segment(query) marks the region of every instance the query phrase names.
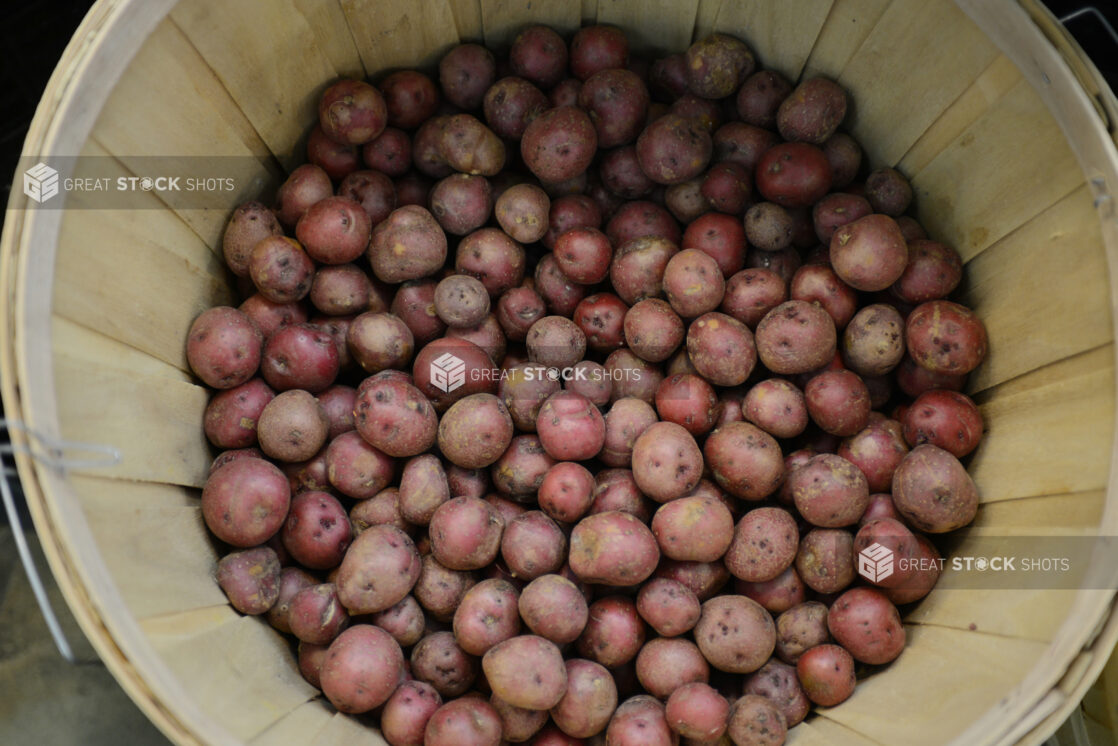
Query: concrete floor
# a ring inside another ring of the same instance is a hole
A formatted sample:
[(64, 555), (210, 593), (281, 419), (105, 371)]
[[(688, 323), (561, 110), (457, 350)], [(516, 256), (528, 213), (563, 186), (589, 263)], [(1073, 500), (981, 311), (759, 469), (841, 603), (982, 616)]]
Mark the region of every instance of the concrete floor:
[[(68, 610), (60, 592), (46, 573), (52, 605), (61, 618), (68, 639), (80, 659), (93, 662), (74, 665), (63, 659), (54, 645), (19, 561), (10, 528), (0, 525), (0, 744), (19, 746), (26, 744), (40, 746), (164, 746), (169, 743), (135, 706), (96, 657)], [(38, 547), (31, 535), (33, 550)]]

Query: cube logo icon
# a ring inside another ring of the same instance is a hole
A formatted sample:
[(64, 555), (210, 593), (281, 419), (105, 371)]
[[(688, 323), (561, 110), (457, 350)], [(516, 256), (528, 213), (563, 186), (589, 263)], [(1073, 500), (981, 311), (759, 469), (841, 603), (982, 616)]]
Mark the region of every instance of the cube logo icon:
[(430, 366), (430, 380), (433, 385), (440, 390), (447, 393), (453, 392), (465, 383), (465, 362), (451, 353), (445, 353), (433, 361)]
[(893, 551), (876, 542), (859, 552), (857, 560), (857, 572), (872, 583), (878, 583), (892, 575), (894, 570), (894, 556)]
[(57, 171), (41, 162), (24, 171), (23, 186), (23, 193), (36, 202), (42, 203), (59, 193), (59, 176)]

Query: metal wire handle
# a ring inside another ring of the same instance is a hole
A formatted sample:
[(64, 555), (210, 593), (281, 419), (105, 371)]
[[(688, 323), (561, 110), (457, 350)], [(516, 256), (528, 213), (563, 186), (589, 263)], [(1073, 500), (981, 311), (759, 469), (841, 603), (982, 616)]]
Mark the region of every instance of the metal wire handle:
[[(108, 467), (120, 463), (122, 457), (119, 450), (110, 446), (57, 439), (32, 430), (19, 421), (0, 418), (0, 426), (6, 434), (9, 429), (17, 429), (27, 434), (30, 446), (15, 446), (9, 441), (0, 444), (0, 455), (26, 453), (34, 460), (62, 474), (71, 469)], [(31, 552), (15, 500), (9, 479), (19, 477), (16, 468), (5, 465), (0, 474), (0, 497), (12, 531), (18, 554), (37, 602), (56, 647), (63, 658), (72, 664), (97, 662), (97, 659), (81, 659), (77, 658), (49, 598), (38, 567)], [(73, 452), (88, 454), (83, 457), (67, 456)]]
[(1094, 5), (1082, 7), (1063, 16), (1057, 19), (1066, 26), (1069, 22), (1084, 16), (1091, 16), (1099, 23), (1110, 37), (1117, 47), (1118, 45), (1118, 33), (1107, 17)]

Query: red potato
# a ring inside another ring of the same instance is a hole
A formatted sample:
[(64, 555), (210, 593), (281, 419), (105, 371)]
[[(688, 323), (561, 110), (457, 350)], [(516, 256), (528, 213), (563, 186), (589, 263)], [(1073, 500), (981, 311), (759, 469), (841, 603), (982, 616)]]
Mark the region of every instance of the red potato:
[(352, 614), (375, 613), (390, 608), (407, 596), (418, 579), (421, 567), (419, 555), (412, 540), (400, 529), (387, 524), (369, 527), (354, 539), (344, 557), (335, 578), (339, 599)]
[(701, 606), (695, 593), (678, 581), (665, 578), (654, 578), (643, 585), (637, 597), (636, 608), (641, 617), (662, 637), (672, 637), (684, 634), (694, 627), (701, 615)]
[(737, 580), (734, 584), (735, 592), (748, 597), (760, 604), (772, 614), (777, 615), (805, 601), (808, 589), (793, 566), (789, 566), (777, 576), (769, 580), (756, 582)]
[(446, 118), (443, 124), (440, 138), (436, 146), (446, 164), (455, 171), (484, 176), (495, 176), (503, 169), (506, 159), (506, 151), (503, 141), (491, 130), (470, 114), (455, 114)]
[(884, 589), (886, 595), (892, 603), (898, 605), (912, 603), (921, 599), (928, 595), (937, 583), (943, 567), (943, 559), (935, 546), (923, 536), (919, 534), (915, 534), (917, 549), (915, 556), (910, 560), (916, 567), (915, 571), (907, 582), (901, 586)]
[(676, 746), (679, 738), (669, 727), (665, 714), (664, 705), (653, 697), (646, 695), (637, 695), (626, 700), (619, 705), (610, 721), (606, 731), (605, 743), (611, 746)]
[(445, 263), (447, 252), (447, 240), (442, 228), (432, 214), (422, 207), (407, 205), (398, 208), (373, 229), (367, 253), (370, 264), (376, 277), (383, 282), (392, 283), (422, 278), (437, 271)]
[(508, 140), (516, 141), (520, 140), (529, 124), (542, 113), (550, 108), (547, 95), (535, 85), (524, 78), (512, 76), (503, 78), (492, 85), (485, 93), (483, 102), (485, 118), (488, 124), (497, 135)]
[(725, 282), (720, 268), (712, 257), (705, 253), (696, 249), (686, 249), (671, 257), (665, 267), (663, 278), (663, 290), (673, 309), (683, 318), (694, 318), (717, 308), (724, 294)]
[(398, 288), (391, 302), (389, 310), (392, 315), (400, 319), (411, 333), (414, 341), (422, 345), (434, 340), (446, 331), (446, 326), (435, 312), (434, 303), (435, 282), (431, 280), (403, 282)]
[(455, 570), (470, 570), (479, 569), (491, 563), (498, 556), (505, 524), (499, 513), (491, 505), (480, 499), (468, 497), (456, 497), (438, 506), (430, 520), (429, 531), (434, 556), (445, 567)]
[[(508, 290), (501, 295), (498, 301), (495, 313), (498, 322), (508, 341), (517, 342), (524, 341), (531, 326), (546, 314), (547, 310), (545, 302), (533, 288), (525, 287), (516, 287)], [(578, 310), (576, 309), (576, 324), (578, 317)], [(580, 324), (585, 334), (586, 329)]]
[(289, 621), (292, 634), (302, 642), (319, 645), (327, 645), (333, 640), (349, 625), (350, 617), (339, 601), (335, 586), (331, 583), (313, 585), (300, 591), (292, 598)]
[(276, 215), (282, 225), (289, 229), (294, 229), (299, 219), (310, 206), (333, 195), (333, 187), (329, 176), (321, 167), (311, 164), (305, 164), (294, 169), (276, 193), (277, 206)]
[(832, 318), (821, 307), (800, 300), (791, 300), (772, 309), (757, 326), (755, 338), (758, 356), (763, 364), (771, 371), (777, 374), (798, 374), (818, 369), (834, 358), (837, 346), (837, 335)]
[(677, 246), (666, 239), (655, 237), (643, 237), (621, 244), (615, 252), (609, 272), (609, 278), (615, 290), (622, 300), (631, 305), (643, 299), (657, 297), (662, 293), (664, 272), (669, 261), (678, 251)]
[(266, 618), (271, 626), (281, 632), (287, 634), (291, 632), (289, 623), (290, 605), (291, 599), (304, 588), (318, 584), (318, 580), (313, 576), (300, 568), (289, 566), (281, 569), (278, 580), (278, 596), (266, 612)]
[[(309, 257), (318, 262), (328, 264), (345, 264), (354, 261), (364, 254), (368, 246), (372, 227), (370, 216), (361, 204), (343, 195), (324, 199), (310, 206), (299, 219), (295, 232), (298, 240)], [(260, 287), (263, 283), (254, 273), (254, 280)], [(250, 258), (250, 271), (255, 262)]]
[(628, 349), (618, 349), (608, 355), (604, 363), (612, 383), (611, 397), (613, 401), (628, 397), (637, 398), (650, 403), (654, 400), (655, 393), (664, 377), (663, 371), (658, 365), (646, 362), (635, 355)]
[(917, 544), (915, 536), (900, 520), (891, 518), (879, 518), (861, 523), (854, 540), (853, 549), (860, 562), (864, 552), (877, 544), (892, 552), (894, 560), (894, 570), (886, 577), (867, 578), (871, 584), (881, 587), (898, 588), (907, 586), (916, 572), (918, 565), (917, 560), (921, 552)]
[(219, 389), (231, 389), (245, 383), (253, 376), (260, 364), (263, 337), (260, 331), (245, 313), (231, 307), (219, 306), (204, 311), (193, 322), (187, 336), (187, 358), (191, 368), (207, 385)]
[(570, 68), (573, 75), (580, 80), (588, 82), (590, 78), (601, 71), (616, 68), (625, 68), (629, 61), (629, 43), (624, 31), (616, 27), (604, 25), (585, 26), (578, 30), (572, 39), (570, 51)]
[(481, 227), (488, 221), (493, 209), (493, 200), (492, 191), (489, 181), (483, 176), (471, 174), (457, 173), (446, 177), (435, 184), (430, 193), (429, 198), (430, 211), (445, 231), (459, 236), (467, 234)]
[[(411, 138), (404, 132), (395, 128), (387, 127), (377, 137), (362, 146), (361, 152), (362, 160), (366, 167), (374, 172), (378, 172), (392, 178), (404, 177), (412, 164), (412, 147)], [(396, 194), (395, 185), (391, 193)], [(381, 221), (374, 219), (374, 224)]]
[(784, 478), (784, 464), (779, 445), (770, 435), (750, 423), (732, 422), (718, 428), (709, 435), (703, 448), (706, 463), (718, 485), (735, 497), (754, 501), (766, 498), (777, 490)]
[(848, 187), (854, 180), (860, 171), (862, 159), (862, 150), (859, 144), (849, 135), (843, 132), (837, 132), (820, 145), (832, 167), (833, 173), (833, 188), (837, 190)]
[(349, 517), (355, 533), (359, 533), (371, 526), (376, 525), (388, 524), (393, 525), (410, 535), (415, 532), (415, 527), (404, 519), (400, 513), (399, 492), (396, 488), (386, 488), (372, 497), (358, 501), (350, 510)]
[(485, 92), (496, 78), (496, 62), (491, 51), (478, 44), (467, 43), (458, 45), (447, 52), (439, 62), (439, 77), (440, 87), (446, 100), (461, 109), (468, 111), (477, 109), (480, 105)]
[(767, 251), (779, 251), (791, 245), (794, 226), (792, 215), (786, 208), (772, 202), (759, 202), (754, 204), (745, 212), (744, 223), (745, 236), (752, 247)]
[(352, 264), (339, 265), (323, 267), (316, 272), (312, 280), (309, 298), (315, 309), (328, 316), (343, 316), (355, 314), (367, 309), (370, 303), (372, 287), (367, 275), (360, 269)]
[(516, 435), (511, 441), (507, 449), (491, 468), (494, 487), (499, 491), (521, 500), (528, 498), (539, 489), (547, 472), (556, 462), (546, 451), (536, 435)]
[(336, 379), (340, 370), (340, 355), (334, 339), (329, 333), (312, 324), (294, 324), (277, 329), (265, 342), (260, 366), (263, 377), (273, 389), (283, 392), (292, 389), (303, 389), (312, 393), (318, 393), (330, 387)]
[(609, 404), (612, 394), (612, 382), (606, 369), (602, 364), (588, 360), (583, 360), (571, 367), (569, 371), (565, 371), (566, 380), (564, 384), (565, 389), (579, 394), (583, 396), (596, 406), (603, 407)]
[(386, 702), (399, 685), (404, 663), (401, 649), (388, 633), (373, 625), (359, 624), (350, 627), (331, 642), (322, 663), (319, 676), (323, 693), (337, 710), (347, 713), (367, 712)]
[(613, 249), (606, 234), (592, 227), (576, 227), (559, 235), (555, 242), (554, 256), (559, 268), (571, 281), (582, 284), (591, 285), (601, 282), (608, 276), (613, 253)]
[(408, 522), (417, 525), (427, 525), (438, 507), (450, 499), (451, 493), (445, 472), (438, 458), (430, 453), (413, 457), (405, 465), (401, 475), (398, 496), (399, 514)]
[(602, 212), (594, 200), (584, 195), (577, 194), (563, 196), (551, 201), (550, 209), (547, 221), (548, 228), (541, 240), (545, 247), (553, 249), (558, 236), (565, 232), (574, 228), (583, 227), (600, 228), (602, 223)]
[(488, 466), (497, 460), (509, 446), (514, 430), (513, 422), (504, 404), (494, 394), (480, 393), (466, 397), (454, 403), (443, 415), (438, 426), (438, 445), (444, 456), (453, 463), (464, 468), (480, 468)]
[(751, 74), (742, 84), (736, 96), (736, 109), (742, 120), (748, 124), (773, 130), (777, 122), (777, 111), (781, 104), (793, 90), (791, 83), (777, 72), (769, 70), (762, 70)]
[[(455, 612), (468, 590), (478, 581), (472, 572), (452, 570), (440, 563), (431, 552), (430, 540), (427, 536), (426, 546), (419, 547), (423, 553), (420, 574), (412, 590), (412, 594), (418, 603), (430, 618), (440, 622), (451, 622)], [(455, 642), (452, 651), (443, 650), (443, 654), (452, 654), (467, 657)], [(425, 634), (429, 636), (430, 632), (425, 626)], [(445, 693), (440, 684), (440, 693)], [(439, 643), (438, 648), (443, 649), (443, 645)]]
[(260, 241), (270, 236), (282, 236), (283, 230), (274, 212), (258, 201), (250, 201), (237, 206), (224, 230), (222, 240), (222, 253), (227, 266), (237, 277), (248, 277), (249, 273), (248, 264), (252, 249)]
[(837, 83), (825, 78), (815, 77), (803, 81), (782, 101), (776, 114), (776, 122), (781, 136), (786, 140), (822, 144), (832, 136), (845, 117), (847, 108), (846, 92)]
[(551, 88), (561, 80), (567, 68), (568, 50), (564, 41), (553, 29), (542, 25), (534, 25), (526, 28), (515, 36), (509, 52), (509, 66), (515, 74), (527, 79), (544, 88)]
[(723, 588), (731, 577), (723, 562), (710, 563), (690, 562), (680, 562), (664, 558), (654, 574), (656, 578), (676, 580), (692, 591), (701, 602), (711, 598)]
[(731, 673), (749, 673), (760, 668), (771, 655), (775, 645), (775, 626), (768, 612), (751, 599), (736, 595), (722, 595), (703, 602), (701, 617), (694, 630), (695, 639), (704, 657), (716, 669)]
[[(328, 463), (326, 457), (327, 450), (325, 448), (308, 461), (283, 465), (283, 471), (288, 478), (292, 494), (296, 494), (306, 490), (329, 490), (331, 486), (328, 476)], [(385, 479), (386, 483), (391, 475)], [(264, 458), (262, 452), (260, 457)]]
[(956, 457), (949, 452), (931, 444), (923, 444), (917, 446), (904, 457), (894, 474), (892, 489), (895, 506), (908, 523), (924, 532), (937, 533), (952, 531), (970, 523), (976, 515), (979, 497), (974, 481)]
[(423, 637), (426, 621), (421, 607), (414, 597), (409, 595), (393, 606), (371, 616), (371, 621), (389, 633), (403, 647), (409, 647), (415, 644)]
[[(447, 125), (450, 119), (449, 114), (431, 118), (422, 125), (415, 134), (412, 142), (413, 164), (424, 175), (432, 179), (441, 179), (451, 174), (455, 171), (447, 162), (443, 146)], [(423, 199), (421, 204), (426, 204), (427, 200)], [(396, 189), (400, 190), (399, 183)], [(401, 200), (402, 205), (406, 202)]]
[(762, 582), (774, 579), (791, 566), (795, 558), (799, 542), (799, 533), (794, 517), (782, 508), (763, 507), (750, 510), (736, 525), (724, 559), (727, 567), (736, 578), (751, 582)]
[(814, 647), (829, 642), (830, 636), (827, 626), (827, 618), (828, 610), (825, 604), (815, 601), (808, 601), (790, 608), (779, 615), (776, 620), (777, 641), (776, 646), (776, 654), (783, 662), (795, 665), (803, 653)]
[(812, 212), (812, 218), (816, 236), (825, 246), (829, 244), (835, 230), (847, 224), (872, 213), (872, 206), (862, 197), (841, 192), (835, 192), (826, 196), (814, 205)]
[(738, 272), (727, 280), (720, 310), (748, 326), (751, 330), (755, 330), (760, 322), (770, 311), (788, 300), (787, 284), (776, 274), (769, 269), (759, 268), (750, 268)]
[(565, 106), (547, 110), (530, 122), (525, 130), (521, 142), (521, 154), (525, 164), (534, 175), (542, 181), (551, 183), (567, 181), (585, 172), (592, 161), (597, 147), (597, 134), (594, 126), (587, 114), (577, 107)]
[(678, 225), (667, 210), (655, 202), (643, 201), (636, 201), (622, 204), (608, 221), (605, 231), (612, 244), (619, 247), (635, 239), (651, 236), (661, 238), (673, 244), (678, 244), (682, 235)]
[(464, 697), (442, 705), (433, 713), (427, 723), (424, 735), (424, 746), (497, 746), (501, 743), (502, 721), (499, 712), (489, 703), (479, 697)]
[(387, 454), (367, 442), (358, 432), (350, 431), (337, 436), (326, 449), (325, 460), (329, 484), (346, 496), (358, 499), (366, 499), (375, 496), (391, 482), (395, 473), (394, 461)]
[(775, 659), (771, 659), (755, 673), (747, 678), (742, 689), (743, 696), (759, 696), (771, 703), (782, 716), (789, 727), (799, 724), (810, 711), (811, 703), (805, 695), (797, 679), (795, 668)]
[(502, 728), (502, 740), (509, 742), (517, 743), (526, 741), (538, 732), (548, 721), (548, 715), (546, 711), (531, 710), (515, 707), (505, 702), (495, 695), (491, 695), (490, 703), (500, 716)]
[(691, 373), (674, 374), (660, 383), (655, 398), (656, 408), (663, 420), (681, 425), (694, 436), (704, 435), (715, 427), (722, 406), (712, 386), (702, 378)]
[(727, 161), (713, 165), (704, 177), (701, 187), (701, 193), (713, 208), (722, 213), (738, 216), (748, 207), (752, 200), (752, 181), (750, 172), (739, 164)]
[(675, 690), (684, 685), (695, 682), (705, 683), (709, 680), (710, 668), (699, 649), (693, 642), (684, 638), (660, 638), (649, 640), (642, 648), (635, 661), (637, 676), (644, 690), (662, 700), (666, 700)]
[(242, 458), (223, 465), (209, 476), (202, 491), (201, 504), (203, 518), (210, 531), (222, 541), (236, 547), (253, 547), (263, 544), (280, 530), (289, 508), (291, 491), (287, 478), (278, 468), (266, 460), (257, 458)]
[(762, 381), (750, 388), (741, 404), (741, 411), (745, 419), (777, 438), (790, 438), (801, 434), (807, 426), (809, 417), (808, 409), (803, 393), (793, 384), (787, 380), (774, 378)]
[(816, 146), (801, 142), (789, 142), (771, 147), (758, 160), (755, 173), (755, 183), (758, 190), (765, 199), (785, 207), (804, 207), (811, 206), (826, 194), (831, 187), (833, 174), (830, 164), (823, 152)]
[(574, 738), (590, 738), (605, 730), (617, 706), (618, 695), (613, 676), (605, 667), (592, 661), (580, 659), (571, 659), (566, 662), (567, 688), (562, 698), (550, 711), (551, 717), (564, 733)]
[(368, 373), (375, 374), (383, 370), (406, 367), (411, 361), (415, 348), (415, 338), (411, 330), (403, 320), (393, 314), (379, 313), (362, 313), (351, 321), (346, 332), (347, 349), (354, 360)]
[(987, 333), (983, 323), (972, 310), (959, 304), (943, 300), (935, 300), (920, 305), (910, 313), (906, 321), (905, 341), (909, 354), (918, 365), (934, 373), (963, 375), (977, 368), (985, 358), (988, 346)]
[(660, 502), (666, 502), (684, 496), (698, 484), (703, 472), (703, 456), (693, 436), (682, 426), (668, 422), (658, 422), (645, 429), (634, 443), (632, 460), (636, 482), (643, 493)]
[(912, 403), (905, 417), (903, 425), (904, 439), (912, 446), (928, 443), (942, 448), (958, 458), (964, 457), (976, 448), (982, 436), (984, 423), (979, 409), (969, 397), (958, 392), (943, 390), (931, 390), (923, 393)]
[(410, 658), (411, 672), (415, 679), (430, 684), (442, 698), (458, 697), (466, 693), (474, 683), (478, 673), (478, 664), (477, 659), (467, 654), (457, 645), (451, 632), (447, 631), (438, 631), (427, 635), (413, 647)]
[(627, 144), (635, 140), (644, 124), (650, 100), (648, 90), (639, 76), (628, 70), (616, 68), (600, 70), (586, 79), (578, 94), (578, 105), (587, 111), (597, 131), (598, 148), (605, 149)]
[(281, 327), (308, 321), (307, 309), (300, 302), (284, 303), (275, 303), (269, 300), (259, 293), (255, 293), (247, 298), (238, 309), (247, 316), (260, 331), (265, 341), (275, 331)]
[(859, 376), (849, 370), (827, 370), (811, 378), (804, 389), (804, 396), (808, 412), (814, 422), (827, 433), (841, 437), (848, 437), (861, 431), (868, 422), (871, 406), (868, 388)]
[(548, 229), (548, 216), (550, 209), (550, 200), (542, 189), (530, 184), (518, 184), (508, 189), (498, 198), (495, 208), (495, 216), (503, 229), (514, 239), (522, 243), (533, 243), (541, 239)]
[(740, 40), (727, 34), (715, 33), (693, 43), (688, 49), (685, 55), (689, 91), (698, 96), (709, 99), (719, 99), (731, 96), (752, 73), (756, 66), (756, 62), (748, 46)]
[(905, 355), (904, 322), (900, 313), (892, 306), (885, 304), (874, 304), (862, 308), (852, 319), (844, 332), (842, 344), (843, 360), (849, 368), (863, 377), (880, 376), (887, 374), (897, 367)]
[(434, 297), (435, 310), (440, 319), (451, 328), (466, 328), (473, 327), (483, 322), (488, 315), (490, 306), (489, 294), (483, 284), (473, 276), (455, 274), (447, 276), (437, 284)]
[(216, 580), (234, 608), (243, 614), (252, 615), (264, 614), (274, 607), (281, 597), (281, 571), (279, 559), (274, 551), (267, 547), (257, 547), (223, 556), (217, 563)]
[(387, 112), (384, 96), (371, 85), (362, 81), (343, 79), (329, 86), (319, 100), (318, 107), (319, 124), (327, 136), (341, 144), (361, 145), (372, 140), (382, 132), (387, 123)]
[(511, 576), (518, 579), (529, 580), (558, 571), (563, 565), (567, 551), (567, 539), (562, 530), (551, 518), (541, 511), (531, 510), (520, 515), (507, 524), (501, 538), (501, 556)]
[(534, 432), (536, 428), (536, 421), (540, 410), (547, 398), (561, 389), (559, 379), (548, 375), (548, 368), (538, 363), (527, 362), (513, 365), (504, 370), (499, 382), (497, 394), (507, 408), (516, 428), (524, 432)]
[(728, 723), (730, 704), (717, 690), (703, 682), (692, 682), (679, 687), (669, 696), (665, 708), (665, 717), (670, 727), (682, 737), (705, 743), (717, 742), (725, 732)]
[(834, 271), (845, 283), (858, 290), (873, 292), (886, 289), (901, 277), (908, 262), (908, 251), (906, 242), (895, 220), (885, 215), (871, 214), (837, 228), (832, 235), (830, 243), (830, 259)]
[(582, 465), (571, 462), (564, 462), (555, 465), (548, 471), (539, 487), (537, 498), (541, 509), (554, 520), (569, 523), (577, 522), (589, 509), (594, 500), (595, 483), (593, 474)]
[(381, 713), (380, 724), (381, 735), (393, 746), (424, 746), (424, 735), (427, 724), (432, 716), (442, 706), (442, 698), (430, 684), (420, 681), (411, 680), (402, 683), (387, 701)]
[(219, 448), (234, 449), (250, 447), (257, 442), (257, 422), (266, 405), (276, 396), (273, 390), (262, 380), (258, 378), (218, 393), (207, 404), (203, 418), (203, 429), (210, 442)]
[(732, 217), (719, 213), (706, 213), (691, 221), (683, 235), (682, 242), (682, 249), (694, 248), (704, 252), (714, 259), (724, 277), (729, 278), (744, 267), (745, 251), (745, 237), (741, 222)]
[(789, 286), (789, 295), (790, 299), (817, 303), (831, 316), (837, 330), (845, 328), (857, 312), (859, 306), (857, 293), (842, 281), (828, 265), (814, 265), (808, 264), (801, 267), (796, 271)]
[[(346, 512), (340, 502), (330, 494), (319, 491), (303, 491), (292, 498), (289, 511), (281, 533), (283, 544), (293, 559), (309, 569), (330, 569), (339, 565), (353, 538), (353, 531)], [(327, 640), (316, 644), (326, 644)]]
[(499, 579), (489, 579), (476, 584), (466, 592), (454, 613), (453, 628), (455, 638), (462, 649), (472, 655), (481, 656), (498, 643), (516, 636), (520, 631), (520, 621), (517, 604), (519, 595), (515, 586), (507, 581)]
[(928, 370), (914, 361), (911, 356), (906, 355), (895, 370), (897, 383), (902, 392), (908, 396), (916, 398), (926, 391), (933, 389), (944, 389), (954, 391), (961, 391), (966, 384), (967, 374), (962, 374)]
[(885, 167), (873, 170), (867, 177), (865, 183), (866, 197), (873, 207), (874, 211), (895, 217), (902, 215), (908, 209), (913, 197), (913, 189), (908, 180), (896, 169)]
[[(471, 395), (484, 393), (493, 394), (498, 390), (498, 379), (497, 368), (485, 350), (466, 339), (447, 337), (428, 342), (417, 354), (412, 367), (415, 388), (431, 402), (437, 411), (445, 411), (454, 403)], [(460, 375), (455, 373), (459, 365), (450, 358), (457, 358), (462, 364)], [(457, 386), (450, 385), (452, 373)]]
[(727, 553), (735, 536), (733, 518), (728, 508), (716, 498), (705, 496), (690, 496), (680, 498), (667, 503), (658, 509), (651, 522), (651, 528), (663, 555), (675, 560), (705, 562), (714, 562)]
[(303, 390), (290, 390), (283, 392), (269, 401), (260, 414), (258, 429), (261, 450), (268, 456), (279, 461), (292, 462), (306, 461), (318, 453), (326, 441), (329, 425), (325, 413), (314, 396)]
[(585, 596), (573, 582), (558, 574), (545, 574), (534, 579), (521, 591), (518, 602), (519, 613), (525, 624), (534, 633), (561, 646), (575, 641), (583, 633), (589, 618), (589, 611)]
[(669, 113), (655, 120), (646, 127), (637, 140), (636, 144), (638, 160), (642, 171), (657, 184), (680, 184), (701, 174), (711, 160), (713, 146), (710, 134), (696, 121), (674, 113)]
[(555, 369), (557, 373), (574, 365), (582, 359), (585, 353), (586, 343), (585, 336), (580, 328), (572, 321), (564, 316), (554, 315), (545, 317), (534, 323), (529, 330), (525, 341), (529, 359), (540, 366)]
[(817, 593), (828, 594), (835, 593), (844, 589), (854, 581), (856, 573), (852, 557), (853, 551), (853, 536), (847, 531), (839, 529), (814, 528), (802, 537), (795, 563), (796, 570), (805, 584)]
[(534, 710), (550, 709), (559, 703), (567, 689), (567, 670), (560, 652), (554, 643), (535, 635), (524, 635), (504, 641), (488, 650), (482, 660), (482, 667), (494, 694), (514, 706)]
[(861, 432), (842, 440), (836, 453), (859, 468), (865, 476), (870, 493), (888, 492), (891, 488), (894, 472), (909, 449), (903, 436), (902, 427), (896, 420), (881, 419), (872, 419)]
[(575, 283), (563, 273), (554, 253), (550, 253), (539, 259), (534, 276), (534, 287), (544, 300), (551, 313), (568, 318), (587, 293), (587, 286)]
[(388, 125), (404, 129), (412, 129), (435, 114), (439, 104), (439, 94), (435, 83), (424, 74), (414, 70), (401, 70), (391, 74), (381, 81), (379, 88), (383, 95), (387, 112)]
[(537, 428), (540, 441), (549, 456), (557, 460), (570, 461), (579, 461), (593, 458), (603, 447), (605, 435), (605, 423), (599, 410), (583, 396), (570, 391), (560, 391), (551, 395), (542, 406), (537, 421)]
[(681, 53), (674, 53), (663, 58), (657, 59), (651, 65), (649, 71), (649, 83), (653, 93), (658, 101), (673, 101), (683, 95), (687, 89), (687, 68), (685, 55)]
[(835, 454), (824, 453), (815, 456), (788, 476), (788, 481), (796, 507), (804, 519), (816, 526), (831, 528), (853, 525), (857, 523), (868, 504), (869, 494), (866, 478), (859, 468)]
[(581, 520), (571, 532), (569, 561), (572, 571), (584, 582), (615, 586), (627, 586), (642, 582), (650, 576), (656, 568), (660, 555), (656, 539), (646, 525), (629, 513), (611, 511), (588, 516)]
[(700, 375), (714, 385), (723, 386), (736, 386), (744, 383), (752, 372), (757, 360), (757, 350), (752, 332), (745, 324), (725, 314), (713, 311), (704, 314), (693, 321), (688, 330), (686, 338), (686, 348), (690, 361)]
[(891, 288), (891, 292), (906, 303), (918, 304), (947, 297), (955, 290), (962, 278), (963, 270), (962, 261), (957, 251), (951, 247), (941, 243), (924, 239), (908, 240), (909, 261), (904, 271)]
[(778, 136), (772, 131), (737, 121), (731, 121), (716, 130), (713, 136), (714, 162), (728, 161), (738, 163), (753, 174), (762, 155), (779, 142)]
[(626, 311), (623, 323), (625, 342), (636, 355), (649, 362), (660, 362), (670, 357), (684, 339), (684, 326), (679, 317), (665, 301), (654, 298), (647, 298), (638, 302)]
[(432, 406), (420, 390), (407, 382), (383, 378), (373, 382), (358, 395), (355, 407), (355, 423), (357, 431), (368, 443), (392, 457), (409, 457), (426, 451), (435, 443), (438, 431), (437, 416)]
[(906, 634), (896, 608), (880, 590), (867, 588), (854, 588), (839, 596), (831, 606), (828, 615), (828, 628), (835, 641), (849, 652), (858, 661), (872, 665), (879, 665), (890, 662), (900, 655), (904, 648)]
[(870, 502), (859, 523), (859, 527), (872, 520), (883, 518), (892, 518), (898, 520), (902, 520), (901, 516), (896, 510), (891, 494), (885, 493), (879, 493), (870, 495)]
[(646, 523), (651, 519), (656, 505), (641, 493), (631, 470), (624, 468), (614, 468), (599, 471), (595, 478), (596, 483), (594, 500), (587, 514), (591, 515), (616, 510), (629, 513)]

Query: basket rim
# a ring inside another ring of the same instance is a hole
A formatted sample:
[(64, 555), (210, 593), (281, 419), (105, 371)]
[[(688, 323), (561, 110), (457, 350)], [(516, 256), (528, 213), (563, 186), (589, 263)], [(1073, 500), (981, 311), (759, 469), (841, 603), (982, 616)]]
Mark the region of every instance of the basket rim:
[[(111, 577), (66, 477), (17, 452), (16, 461), (31, 515), (53, 574), (80, 627), (115, 678), (144, 713), (170, 740), (182, 744), (237, 743), (229, 733), (196, 705), (148, 641), (111, 583), (98, 582), (97, 576)], [(0, 394), (8, 415), (45, 434), (58, 435), (60, 428), (51, 362), (50, 301), (53, 268), (63, 210), (28, 211), (28, 197), (13, 189), (0, 242), (0, 321), (9, 332), (0, 347)], [(953, 0), (1034, 85), (1074, 150), (1088, 181), (1107, 198), (1098, 202), (1110, 277), (1118, 277), (1118, 229), (1112, 196), (1118, 193), (1118, 148), (1065, 55), (1083, 55), (1072, 42), (1061, 45), (1037, 23), (1058, 21), (1036, 0)], [(23, 153), (78, 153), (111, 91), (154, 27), (169, 14), (176, 0), (98, 0), (71, 39), (47, 86), (24, 143)], [(1048, 668), (1037, 665), (1001, 705), (988, 711), (956, 739), (956, 743), (1040, 743), (1057, 729), (1098, 675), (1118, 637), (1115, 592), (1079, 592), (1075, 605), (1093, 624), (1075, 623), (1071, 613), (1045, 652), (1054, 664)], [(1112, 446), (1107, 504), (1099, 528), (1118, 533), (1118, 436)], [(1112, 321), (1118, 322), (1118, 283), (1111, 283)], [(12, 429), (13, 445), (28, 446), (21, 430)], [(1028, 40), (1029, 56), (1010, 43)]]

